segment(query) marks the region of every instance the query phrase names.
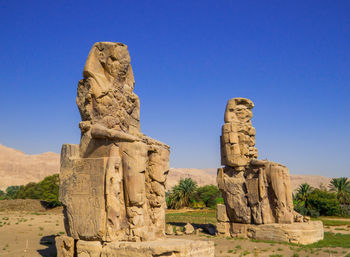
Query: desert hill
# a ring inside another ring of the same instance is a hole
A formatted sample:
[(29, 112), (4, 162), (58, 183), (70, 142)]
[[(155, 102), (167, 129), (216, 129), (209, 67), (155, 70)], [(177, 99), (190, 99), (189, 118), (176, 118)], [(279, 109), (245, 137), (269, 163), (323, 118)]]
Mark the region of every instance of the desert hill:
[[(30, 182), (37, 182), (41, 180), (45, 177), (59, 172), (59, 154), (50, 152), (36, 155), (29, 155), (17, 150), (4, 146), (0, 144), (0, 189), (4, 190), (11, 185), (24, 185)], [(191, 178), (197, 182), (199, 186), (210, 184), (216, 184), (216, 169), (205, 169), (183, 168), (171, 168), (169, 172), (167, 183), (167, 189), (171, 189), (180, 179)], [(321, 183), (327, 187), (331, 178), (315, 175), (291, 175), (291, 186), (294, 191), (301, 183), (307, 183), (314, 187), (319, 187)]]
[[(168, 190), (169, 189), (176, 184), (180, 179), (191, 178), (197, 182), (200, 187), (207, 184), (216, 184), (216, 179), (217, 169), (211, 168), (213, 169), (203, 169), (205, 170), (200, 169), (178, 168), (171, 168), (169, 172), (167, 186)], [(331, 178), (326, 177), (317, 175), (298, 175), (290, 174), (291, 187), (293, 191), (297, 189), (301, 183), (307, 183), (313, 187), (318, 188), (322, 185), (328, 187)]]
[(37, 182), (41, 180), (45, 177), (59, 172), (59, 154), (50, 152), (45, 153), (36, 155), (29, 155), (17, 150), (4, 146), (0, 144), (0, 189), (5, 190), (8, 186), (13, 185), (22, 185), (26, 184), (30, 182)]

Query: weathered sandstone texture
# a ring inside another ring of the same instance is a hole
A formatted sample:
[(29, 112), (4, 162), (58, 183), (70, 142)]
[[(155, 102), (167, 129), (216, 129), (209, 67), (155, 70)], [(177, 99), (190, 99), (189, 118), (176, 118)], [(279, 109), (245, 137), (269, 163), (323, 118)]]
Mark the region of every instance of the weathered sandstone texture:
[[(255, 129), (252, 125), (251, 120), (253, 116), (252, 111), (254, 105), (251, 100), (243, 98), (233, 98), (228, 101), (225, 113), (225, 123), (222, 127), (222, 135), (220, 139), (221, 145), (221, 163), (224, 167), (218, 169), (217, 180), (218, 185), (223, 195), (225, 205), (218, 205), (217, 210), (217, 218), (218, 222), (217, 229), (219, 233), (234, 236), (246, 236), (260, 239), (265, 234), (267, 238), (269, 233), (260, 233), (259, 231), (267, 230), (271, 232), (273, 238), (280, 241), (297, 241), (314, 242), (323, 238), (323, 227), (320, 231), (320, 226), (311, 222), (302, 225), (295, 225), (294, 222), (304, 222), (304, 218), (294, 211), (290, 183), (289, 170), (283, 165), (265, 160), (257, 160), (258, 153), (255, 147)], [(303, 240), (304, 235), (310, 235), (305, 232), (295, 233), (289, 231), (299, 230), (303, 227), (313, 231), (319, 231), (309, 240)], [(284, 237), (277, 235), (275, 231), (284, 231), (285, 235)], [(274, 224), (269, 227), (264, 224)]]
[[(118, 253), (102, 253), (102, 248), (106, 249), (107, 242), (139, 242), (150, 241), (163, 238), (165, 234), (165, 184), (169, 168), (169, 146), (142, 134), (140, 130), (140, 104), (138, 96), (133, 92), (134, 86), (134, 79), (127, 46), (121, 43), (99, 42), (92, 47), (86, 62), (83, 73), (83, 79), (79, 81), (76, 100), (82, 120), (79, 124), (81, 132), (80, 145), (64, 144), (61, 151), (60, 186), (60, 200), (64, 206), (65, 228), (68, 236), (75, 240), (76, 256), (128, 256)], [(68, 240), (62, 238), (57, 241), (60, 248), (68, 248), (61, 245)], [(151, 256), (145, 251), (144, 255), (140, 253), (134, 256)], [(130, 243), (128, 246), (133, 249), (139, 245)], [(162, 241), (158, 241), (157, 246), (162, 245)], [(186, 245), (193, 245), (189, 241)], [(166, 246), (169, 242), (164, 241)]]
[(138, 257), (165, 257), (169, 256), (174, 257), (195, 257), (214, 256), (215, 249), (213, 242), (205, 241), (200, 241), (177, 239), (165, 239), (161, 240), (138, 242), (113, 242), (102, 245), (94, 241), (87, 241), (79, 240), (77, 244), (77, 257), (131, 257), (129, 256)]
[(74, 240), (72, 237), (64, 236), (60, 236), (55, 238), (56, 247), (57, 251), (57, 257), (67, 257), (74, 256), (74, 244), (75, 246)]

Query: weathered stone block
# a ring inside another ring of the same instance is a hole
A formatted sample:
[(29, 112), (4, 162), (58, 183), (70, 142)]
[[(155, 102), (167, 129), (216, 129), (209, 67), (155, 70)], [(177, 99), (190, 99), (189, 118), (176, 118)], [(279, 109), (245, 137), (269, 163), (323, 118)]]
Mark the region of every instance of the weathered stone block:
[(303, 223), (283, 224), (273, 224), (253, 225), (249, 225), (248, 232), (248, 237), (259, 240), (268, 240), (293, 243), (300, 244), (304, 245), (314, 243), (324, 238), (324, 234), (323, 223), (320, 221), (312, 221)]
[(235, 223), (231, 223), (230, 226), (230, 232), (231, 236), (236, 237), (247, 237), (247, 230), (248, 226), (247, 224)]
[(72, 237), (64, 236), (58, 236), (55, 238), (55, 242), (57, 251), (57, 257), (74, 257), (74, 240)]
[(131, 256), (136, 257), (169, 257), (167, 256), (176, 257), (214, 257), (215, 248), (213, 242), (205, 241), (200, 241), (176, 239), (164, 239), (166, 240), (161, 240), (141, 242), (134, 243), (132, 242), (114, 242), (104, 245), (102, 252), (101, 257), (127, 257)]
[(100, 257), (102, 251), (102, 247), (101, 242), (95, 241), (88, 241), (78, 240), (77, 243), (76, 247), (77, 251), (77, 257)]
[(216, 224), (217, 232), (221, 235), (229, 236), (230, 234), (230, 223), (228, 222), (219, 222)]
[(218, 204), (216, 210), (216, 217), (219, 222), (228, 222), (229, 220), (227, 216), (226, 207), (224, 204)]
[(106, 220), (105, 195), (105, 182), (107, 158), (79, 158), (75, 159), (67, 158), (62, 161), (60, 176), (60, 200), (64, 206), (65, 219), (67, 234), (75, 239), (92, 240), (106, 240)]

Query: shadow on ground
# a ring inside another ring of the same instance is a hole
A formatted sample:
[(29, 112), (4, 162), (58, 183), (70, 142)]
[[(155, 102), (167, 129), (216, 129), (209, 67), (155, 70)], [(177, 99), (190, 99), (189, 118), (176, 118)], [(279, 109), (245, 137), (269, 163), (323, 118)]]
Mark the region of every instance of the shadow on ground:
[[(206, 234), (213, 235), (215, 235), (217, 231), (216, 228), (213, 224), (201, 224), (191, 223), (191, 224), (194, 228), (195, 229), (202, 229), (202, 232)], [(167, 224), (169, 224), (173, 226), (183, 227), (187, 224), (186, 223), (180, 222), (167, 222)]]
[(55, 239), (56, 235), (48, 235), (50, 236), (45, 236), (40, 239), (40, 243), (41, 245), (45, 245), (48, 248), (37, 250), (37, 251), (41, 256), (46, 257), (53, 257), (57, 256), (57, 254), (55, 244)]

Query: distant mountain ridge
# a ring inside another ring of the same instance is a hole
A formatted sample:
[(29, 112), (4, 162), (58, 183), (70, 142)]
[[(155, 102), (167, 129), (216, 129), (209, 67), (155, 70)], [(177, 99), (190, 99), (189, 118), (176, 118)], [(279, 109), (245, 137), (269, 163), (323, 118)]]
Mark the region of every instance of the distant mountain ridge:
[(37, 182), (41, 180), (45, 177), (59, 172), (60, 158), (59, 154), (51, 152), (47, 152), (42, 154), (34, 155), (29, 155), (17, 150), (4, 146), (0, 144), (0, 189), (5, 190), (8, 186), (15, 185), (24, 185), (30, 182)]
[[(169, 189), (176, 184), (180, 179), (191, 178), (196, 181), (199, 186), (210, 184), (215, 184), (216, 186), (216, 181), (217, 169), (213, 168), (209, 169), (200, 169), (178, 168), (171, 168), (169, 172), (167, 185), (167, 189)], [(322, 185), (328, 188), (331, 178), (326, 177), (317, 175), (296, 175), (290, 174), (291, 187), (294, 192), (298, 188), (301, 183), (307, 183), (313, 187), (318, 188)]]
[[(4, 146), (0, 144), (0, 189), (5, 190), (8, 186), (15, 185), (24, 185), (30, 182), (37, 182), (41, 180), (45, 177), (59, 172), (60, 158), (59, 154), (51, 152), (35, 155), (29, 155), (17, 150)], [(206, 169), (182, 168), (170, 168), (167, 183), (167, 189), (170, 189), (177, 184), (180, 179), (191, 178), (196, 181), (199, 186), (210, 184), (216, 184), (216, 168)], [(331, 179), (330, 178), (316, 175), (291, 175), (291, 186), (294, 191), (301, 183), (307, 183), (314, 187), (319, 187), (321, 183), (327, 187)]]

